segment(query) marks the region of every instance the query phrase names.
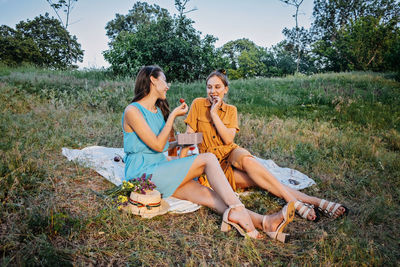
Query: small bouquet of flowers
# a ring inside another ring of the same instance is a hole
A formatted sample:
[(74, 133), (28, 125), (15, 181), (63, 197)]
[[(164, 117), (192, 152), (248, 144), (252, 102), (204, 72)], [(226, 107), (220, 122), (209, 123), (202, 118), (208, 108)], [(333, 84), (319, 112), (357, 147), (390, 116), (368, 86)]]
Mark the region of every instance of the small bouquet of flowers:
[(146, 191), (150, 191), (156, 188), (156, 186), (151, 180), (152, 175), (143, 174), (140, 178), (134, 178), (127, 181), (123, 181), (122, 185), (113, 188), (105, 191), (105, 194), (112, 198), (116, 198), (116, 204), (118, 205), (118, 209), (120, 209), (128, 204), (128, 198), (132, 192), (142, 194), (146, 194)]

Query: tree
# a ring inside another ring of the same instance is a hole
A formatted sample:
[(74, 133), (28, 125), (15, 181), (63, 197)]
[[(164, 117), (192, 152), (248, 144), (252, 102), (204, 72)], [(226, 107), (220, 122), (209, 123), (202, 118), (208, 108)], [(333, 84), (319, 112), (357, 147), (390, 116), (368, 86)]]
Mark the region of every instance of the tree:
[(334, 44), (337, 51), (340, 51), (340, 56), (344, 59), (343, 64), (347, 64), (343, 67), (352, 70), (365, 70), (384, 71), (387, 66), (385, 66), (385, 55), (390, 48), (394, 43), (396, 39), (396, 30), (393, 26), (382, 23), (379, 18), (375, 18), (371, 16), (363, 17), (355, 21), (351, 21), (349, 25), (344, 26), (340, 31)]
[(186, 11), (185, 12), (187, 3), (191, 0), (175, 0), (175, 7), (179, 13), (179, 18), (181, 19), (185, 17), (185, 15), (189, 13), (197, 10), (197, 8), (196, 7), (190, 10)]
[(160, 65), (168, 75), (170, 80), (189, 81), (204, 78), (204, 76), (219, 65), (221, 58), (214, 46), (216, 39), (210, 35), (206, 35), (203, 39), (198, 31), (193, 28), (193, 21), (183, 16), (173, 17), (165, 10), (156, 5), (149, 5), (146, 3), (137, 2), (126, 16), (117, 14), (117, 18), (107, 24), (106, 28), (111, 41), (109, 44), (110, 49), (103, 52), (105, 58), (111, 65), (111, 70), (116, 74), (134, 76), (143, 65), (156, 64)]
[(288, 48), (287, 49), (288, 43), (285, 41), (280, 42), (271, 48), (271, 51), (273, 55), (275, 63), (275, 67), (273, 65), (270, 71), (273, 76), (282, 76), (290, 74), (294, 74), (296, 70), (296, 57), (292, 54)]
[[(61, 24), (68, 33), (68, 27), (70, 24), (70, 15), (75, 5), (75, 3), (79, 0), (60, 0), (56, 1), (50, 0), (46, 0), (53, 9), (59, 20)], [(72, 62), (73, 58), (72, 51), (73, 50), (72, 46), (71, 39), (69, 39), (69, 34), (66, 34), (67, 42), (68, 52), (67, 56), (69, 61)], [(63, 11), (65, 15), (65, 19), (63, 19), (60, 15), (60, 11), (62, 10)]]
[[(361, 1), (353, 0), (349, 1), (339, 0), (315, 0), (313, 15), (315, 19), (312, 26), (312, 31), (316, 41), (313, 45), (313, 51), (316, 55), (316, 59), (322, 69), (334, 71), (341, 71), (353, 69), (359, 70), (370, 69), (383, 69), (377, 65), (385, 66), (385, 63), (379, 61), (382, 57), (378, 55), (384, 54), (388, 44), (393, 43), (392, 39), (395, 35), (383, 36), (388, 33), (397, 31), (400, 18), (400, 6), (399, 1), (393, 0), (375, 0)], [(368, 60), (363, 58), (364, 63), (356, 62), (354, 57), (361, 54), (366, 55), (371, 55)], [(377, 40), (383, 43), (383, 45), (377, 45)], [(374, 34), (378, 34), (379, 37), (375, 39)], [(357, 44), (362, 45), (361, 49)]]
[(312, 73), (316, 71), (314, 60), (312, 53), (312, 49), (311, 47), (313, 39), (311, 34), (309, 30), (307, 30), (303, 27), (296, 29), (294, 28), (290, 30), (286, 28), (283, 30), (283, 34), (286, 36), (286, 40), (282, 41), (282, 46), (294, 60), (296, 63), (296, 72), (308, 73)]
[[(46, 0), (53, 9), (57, 16), (59, 20), (63, 27), (67, 30), (70, 23), (69, 18), (70, 20), (70, 15), (75, 5), (75, 3), (79, 0), (58, 0), (57, 2), (50, 0)], [(59, 13), (61, 9), (65, 14), (65, 19), (62, 19), (62, 18)]]
[(385, 69), (397, 72), (396, 80), (400, 81), (400, 63), (399, 65), (400, 59), (400, 30), (398, 29), (397, 28), (396, 37), (390, 48), (385, 55), (385, 57), (384, 62), (387, 64)]
[[(3, 25), (1, 29), (1, 42), (5, 44), (7, 48), (3, 50), (1, 61), (5, 60), (11, 65), (17, 65), (25, 62), (34, 64), (38, 66), (57, 68), (62, 69), (72, 67), (77, 67), (72, 64), (77, 61), (82, 61), (83, 57), (83, 52), (75, 36), (70, 36), (57, 19), (49, 17), (48, 12), (44, 16), (40, 15), (32, 20), (22, 21), (17, 24), (15, 30)], [(70, 48), (67, 46), (70, 42)]]
[[(235, 79), (257, 77), (265, 77), (280, 76), (292, 74), (296, 71), (296, 54), (291, 46), (291, 44), (286, 41), (281, 42), (269, 49), (258, 46), (249, 39), (244, 38), (226, 43), (221, 49), (222, 55), (226, 62), (226, 67), (230, 78)], [(312, 63), (309, 58), (302, 55), (302, 64), (300, 64), (300, 69), (307, 69), (308, 73), (312, 68)]]
[(40, 61), (41, 55), (38, 47), (32, 38), (23, 38), (21, 33), (3, 24), (0, 28), (0, 47), (2, 48), (0, 51), (0, 61), (5, 64), (11, 66), (16, 66), (21, 65), (27, 63), (31, 63), (36, 64)]
[(301, 53), (304, 53), (304, 49), (302, 50), (300, 49), (305, 47), (300, 47), (302, 43), (300, 39), (300, 33), (305, 31), (305, 30), (302, 26), (301, 30), (298, 25), (298, 19), (299, 9), (304, 0), (279, 0), (282, 2), (288, 5), (294, 6), (296, 9), (295, 13), (293, 16), (295, 19), (295, 23), (296, 27), (291, 30), (284, 28), (283, 32), (286, 37), (291, 36), (290, 40), (294, 46), (297, 56), (296, 68), (296, 72), (299, 72), (299, 67), (300, 63)]
[(221, 48), (222, 56), (227, 60), (228, 66), (228, 72), (233, 80), (234, 79), (262, 76), (264, 71), (265, 67), (263, 60), (266, 56), (266, 50), (263, 48), (258, 46), (250, 40), (245, 38), (231, 41), (223, 45), (222, 50)]
[(155, 23), (164, 18), (170, 18), (169, 12), (165, 9), (155, 4), (151, 5), (145, 2), (136, 2), (132, 8), (127, 15), (121, 15), (117, 13), (116, 18), (107, 23), (106, 28), (106, 34), (112, 43), (116, 39), (119, 34), (123, 32), (130, 33), (136, 33), (139, 25), (148, 25), (151, 23)]

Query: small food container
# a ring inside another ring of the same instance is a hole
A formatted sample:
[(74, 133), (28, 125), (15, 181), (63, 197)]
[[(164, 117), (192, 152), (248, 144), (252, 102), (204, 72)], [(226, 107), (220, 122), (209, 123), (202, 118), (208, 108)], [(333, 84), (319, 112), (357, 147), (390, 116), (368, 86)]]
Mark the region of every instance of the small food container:
[(178, 145), (196, 145), (202, 142), (203, 135), (201, 134), (203, 133), (181, 133), (183, 134), (179, 134), (175, 137), (177, 138)]

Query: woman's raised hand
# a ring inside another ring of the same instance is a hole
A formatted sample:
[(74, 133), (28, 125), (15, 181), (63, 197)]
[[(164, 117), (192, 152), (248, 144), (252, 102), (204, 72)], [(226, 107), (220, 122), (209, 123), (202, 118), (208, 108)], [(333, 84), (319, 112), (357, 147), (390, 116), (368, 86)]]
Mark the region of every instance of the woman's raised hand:
[(222, 99), (218, 96), (214, 96), (212, 99), (212, 103), (210, 112), (213, 113), (215, 112), (215, 114), (220, 107), (221, 107), (222, 103)]
[(177, 116), (181, 116), (185, 115), (188, 111), (188, 106), (185, 102), (183, 103), (174, 109), (171, 114), (177, 117)]

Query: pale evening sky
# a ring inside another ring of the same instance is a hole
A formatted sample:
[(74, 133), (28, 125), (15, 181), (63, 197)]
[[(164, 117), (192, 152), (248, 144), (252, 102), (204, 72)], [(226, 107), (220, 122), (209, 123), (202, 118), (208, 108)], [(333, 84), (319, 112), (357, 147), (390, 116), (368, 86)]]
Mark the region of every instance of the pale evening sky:
[[(215, 45), (219, 47), (232, 40), (243, 38), (248, 38), (260, 46), (269, 47), (284, 39), (282, 32), (284, 27), (292, 28), (296, 25), (292, 16), (295, 12), (295, 8), (284, 4), (278, 0), (191, 0), (186, 7), (190, 9), (195, 7), (198, 9), (186, 15), (195, 21), (194, 27), (204, 35), (211, 34), (219, 39)], [(84, 61), (77, 64), (82, 68), (96, 68), (109, 66), (102, 56), (102, 51), (108, 49), (108, 40), (105, 29), (107, 22), (115, 18), (116, 13), (126, 15), (136, 1), (130, 0), (78, 0), (71, 14), (70, 20), (71, 24), (68, 29), (72, 35), (76, 35), (84, 51)], [(7, 25), (13, 28), (21, 20), (33, 19), (34, 17), (47, 12), (52, 16), (57, 17), (45, 0), (0, 0), (0, 25)], [(301, 6), (299, 18), (299, 25), (309, 29), (312, 20), (313, 0), (305, 0)], [(152, 0), (147, 2), (165, 8), (172, 14), (178, 13), (174, 7), (174, 0)]]

